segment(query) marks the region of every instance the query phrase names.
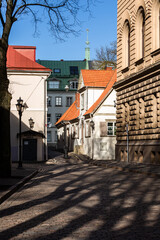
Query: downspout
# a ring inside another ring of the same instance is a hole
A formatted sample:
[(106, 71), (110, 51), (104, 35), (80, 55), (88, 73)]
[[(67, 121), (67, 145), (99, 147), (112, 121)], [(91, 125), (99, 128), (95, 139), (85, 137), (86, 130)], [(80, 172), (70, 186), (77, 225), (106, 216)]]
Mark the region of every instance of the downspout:
[(47, 141), (47, 100), (46, 102), (47, 96), (47, 80), (45, 80), (44, 83), (44, 133), (45, 137), (44, 142), (44, 160), (48, 160), (48, 156)]

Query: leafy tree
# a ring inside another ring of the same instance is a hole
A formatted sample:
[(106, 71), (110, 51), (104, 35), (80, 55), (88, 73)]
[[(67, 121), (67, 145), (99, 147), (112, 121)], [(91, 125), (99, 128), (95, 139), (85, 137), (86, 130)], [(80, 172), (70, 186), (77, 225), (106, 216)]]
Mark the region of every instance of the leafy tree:
[(117, 49), (117, 43), (118, 42), (115, 41), (111, 42), (109, 48), (108, 46), (102, 47), (100, 47), (100, 48), (96, 50), (96, 57), (97, 59), (96, 64), (97, 62), (97, 67), (100, 69), (104, 69), (108, 66), (114, 66), (112, 67), (116, 68)]
[(88, 10), (90, 4), (95, 0), (85, 0), (87, 1), (79, 0), (15, 0), (0, 0), (0, 52), (0, 176), (11, 176), (10, 143), (10, 109), (11, 95), (8, 90), (9, 82), (7, 76), (6, 61), (6, 57), (8, 46), (8, 42), (12, 27), (16, 21), (21, 19), (22, 16), (26, 18), (30, 15), (33, 17), (36, 28), (38, 22), (43, 15), (43, 19), (47, 20), (52, 31), (56, 39), (62, 39), (65, 34), (72, 33), (76, 33), (75, 26), (78, 22), (77, 14), (81, 11)]

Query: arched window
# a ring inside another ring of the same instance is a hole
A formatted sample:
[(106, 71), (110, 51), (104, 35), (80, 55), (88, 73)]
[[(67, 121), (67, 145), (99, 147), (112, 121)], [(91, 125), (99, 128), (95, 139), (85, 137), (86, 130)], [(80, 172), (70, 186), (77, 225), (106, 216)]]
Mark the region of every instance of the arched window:
[(130, 65), (130, 25), (128, 20), (126, 20), (124, 24), (123, 33), (123, 54), (122, 52), (123, 58), (122, 56), (123, 60), (123, 68), (129, 67)]
[(152, 44), (152, 49), (153, 51), (159, 48), (160, 48), (160, 0), (155, 0), (153, 4), (152, 15), (152, 25), (153, 35), (152, 33), (153, 38), (152, 42), (153, 46)]
[(140, 7), (137, 14), (136, 27), (136, 59), (138, 60), (144, 57), (145, 47), (145, 16), (144, 9), (141, 7)]

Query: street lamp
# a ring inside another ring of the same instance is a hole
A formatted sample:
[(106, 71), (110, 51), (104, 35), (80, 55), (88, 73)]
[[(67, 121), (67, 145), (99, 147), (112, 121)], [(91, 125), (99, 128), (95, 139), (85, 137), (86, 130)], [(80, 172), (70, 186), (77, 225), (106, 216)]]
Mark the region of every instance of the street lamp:
[(28, 119), (30, 127), (30, 129), (33, 129), (34, 127), (34, 123), (35, 123), (31, 117), (29, 118), (31, 119)]
[(93, 120), (90, 121), (90, 126), (92, 130), (91, 137), (92, 151), (92, 159), (93, 161), (94, 151), (94, 142), (93, 135), (93, 131), (95, 127), (95, 124)]
[(24, 110), (25, 106), (23, 103), (23, 101), (20, 96), (19, 99), (17, 101), (16, 107), (19, 114), (19, 155), (18, 168), (22, 168), (22, 161), (21, 146), (21, 122), (22, 114)]

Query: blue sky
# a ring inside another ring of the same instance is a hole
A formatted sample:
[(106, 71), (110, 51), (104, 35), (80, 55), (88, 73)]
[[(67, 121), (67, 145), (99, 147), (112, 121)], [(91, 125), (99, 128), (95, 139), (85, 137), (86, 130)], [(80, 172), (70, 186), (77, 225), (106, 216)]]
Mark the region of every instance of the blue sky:
[(82, 21), (80, 28), (81, 30), (77, 37), (73, 35), (68, 35), (64, 42), (55, 41), (55, 40), (48, 30), (47, 25), (40, 23), (38, 28), (39, 30), (39, 36), (34, 38), (34, 31), (33, 22), (26, 17), (15, 23), (11, 32), (9, 43), (11, 45), (23, 45), (36, 46), (36, 59), (51, 60), (58, 60), (62, 59), (67, 60), (83, 60), (85, 57), (85, 43), (87, 35), (86, 32), (87, 27), (89, 30), (90, 52), (91, 56), (91, 60), (96, 59), (96, 49), (102, 46), (109, 45), (112, 41), (116, 40), (117, 28), (117, 1), (113, 0), (101, 0), (96, 2), (96, 6), (91, 6), (92, 17), (85, 13), (85, 14), (81, 13), (79, 16)]

